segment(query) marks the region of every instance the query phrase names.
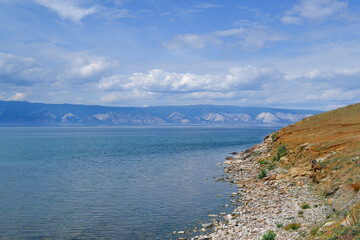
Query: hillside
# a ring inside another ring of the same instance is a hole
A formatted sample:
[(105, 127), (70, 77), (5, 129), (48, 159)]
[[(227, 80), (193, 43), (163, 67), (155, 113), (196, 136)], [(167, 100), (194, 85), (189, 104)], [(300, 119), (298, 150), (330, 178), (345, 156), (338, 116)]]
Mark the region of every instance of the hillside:
[(201, 229), (205, 234), (194, 237), (193, 240), (218, 239), (243, 239), (282, 240), (296, 239), (347, 240), (360, 240), (360, 103), (309, 117), (302, 120), (265, 137), (263, 142), (243, 152), (233, 153), (225, 159), (224, 178), (218, 179), (237, 184), (239, 191), (231, 193), (232, 203), (235, 207), (233, 212), (224, 216), (220, 213), (208, 224), (203, 224), (203, 227), (212, 226), (211, 232), (206, 232), (205, 228)]
[(188, 125), (200, 125), (204, 126), (213, 125), (232, 125), (244, 127), (253, 126), (269, 126), (280, 127), (293, 123), (311, 115), (319, 113), (319, 111), (282, 109), (251, 107), (202, 105), (184, 106), (135, 107), (113, 107), (84, 105), (64, 104), (49, 104), (22, 102), (0, 101), (0, 124), (5, 125), (11, 124), (20, 125), (101, 125), (124, 126), (155, 126)]
[[(357, 228), (360, 228), (360, 209), (359, 204), (354, 208), (352, 204), (356, 203), (359, 197), (360, 179), (360, 103), (352, 105), (316, 115), (306, 118), (299, 122), (284, 128), (272, 135), (273, 142), (271, 149), (271, 159), (279, 158), (279, 164), (282, 168), (289, 169), (288, 173), (278, 177), (279, 178), (283, 177), (289, 181), (296, 181), (304, 177), (310, 178), (315, 187), (316, 191), (322, 196), (326, 198), (338, 217), (340, 218), (336, 219), (346, 225), (341, 219), (347, 215), (350, 209), (357, 209)], [(340, 226), (335, 224), (329, 229), (330, 235), (335, 234), (331, 231), (342, 231)], [(356, 239), (355, 238), (334, 238), (332, 239)], [(282, 149), (286, 149), (283, 154), (279, 154)], [(328, 239), (325, 234), (322, 239)]]
[[(273, 155), (275, 155), (276, 148), (282, 144), (286, 144), (289, 154), (285, 157), (281, 158), (280, 163), (284, 168), (299, 168), (306, 169), (308, 175), (312, 178), (314, 182), (319, 184), (317, 188), (322, 191), (327, 196), (333, 196), (341, 186), (345, 187), (351, 183), (360, 182), (360, 104), (355, 104), (332, 111), (319, 114), (305, 119), (282, 129), (274, 135), (275, 145), (273, 148)], [(312, 160), (316, 160), (322, 171), (310, 172)]]

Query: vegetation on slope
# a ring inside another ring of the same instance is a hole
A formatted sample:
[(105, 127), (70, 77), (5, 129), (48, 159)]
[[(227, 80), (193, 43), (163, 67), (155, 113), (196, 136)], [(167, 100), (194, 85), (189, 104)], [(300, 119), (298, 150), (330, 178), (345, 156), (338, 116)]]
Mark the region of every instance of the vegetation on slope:
[(335, 223), (327, 226), (320, 232), (314, 228), (314, 238), (321, 239), (360, 239), (360, 208), (359, 200), (360, 178), (360, 103), (352, 105), (310, 117), (282, 129), (271, 136), (273, 143), (270, 160), (275, 161), (282, 167), (289, 170), (286, 177), (290, 179), (298, 179), (302, 177), (309, 177), (314, 184), (316, 190), (324, 197), (328, 199), (328, 203), (334, 208), (334, 212), (333, 216), (329, 216)]

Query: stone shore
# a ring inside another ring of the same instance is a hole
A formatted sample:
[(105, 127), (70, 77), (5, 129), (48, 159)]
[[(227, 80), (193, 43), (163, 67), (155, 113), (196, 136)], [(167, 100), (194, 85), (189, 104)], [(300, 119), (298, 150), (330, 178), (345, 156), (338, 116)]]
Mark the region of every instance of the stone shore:
[[(223, 216), (223, 220), (219, 221), (214, 220), (212, 224), (212, 232), (206, 235), (197, 236), (191, 239), (198, 240), (212, 239), (221, 240), (239, 239), (254, 240), (261, 239), (264, 234), (270, 230), (275, 231), (277, 240), (285, 240), (306, 239), (310, 234), (311, 229), (322, 226), (326, 221), (326, 215), (332, 211), (325, 200), (313, 194), (311, 182), (300, 172), (295, 173), (282, 169), (277, 168), (268, 172), (267, 176), (262, 179), (258, 179), (260, 168), (258, 161), (270, 157), (270, 153), (272, 142), (271, 138), (267, 135), (264, 142), (246, 151), (226, 158), (224, 170), (227, 175), (223, 180), (238, 184), (238, 192), (234, 193), (232, 202), (237, 208), (230, 214)], [(286, 226), (293, 223), (301, 225), (297, 230), (285, 230)], [(309, 208), (303, 209), (303, 204), (308, 204)]]

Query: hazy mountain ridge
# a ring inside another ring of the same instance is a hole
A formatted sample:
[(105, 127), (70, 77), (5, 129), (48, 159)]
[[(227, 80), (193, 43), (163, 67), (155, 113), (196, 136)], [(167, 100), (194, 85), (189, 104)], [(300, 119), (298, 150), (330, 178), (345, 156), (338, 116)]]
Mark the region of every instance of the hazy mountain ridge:
[(172, 125), (226, 125), (249, 126), (284, 126), (298, 121), (304, 118), (321, 112), (310, 110), (297, 110), (268, 108), (206, 105), (180, 106), (140, 107), (114, 107), (83, 105), (65, 104), (49, 104), (9, 101), (0, 101), (0, 124), (41, 125), (107, 125), (130, 126), (149, 126)]

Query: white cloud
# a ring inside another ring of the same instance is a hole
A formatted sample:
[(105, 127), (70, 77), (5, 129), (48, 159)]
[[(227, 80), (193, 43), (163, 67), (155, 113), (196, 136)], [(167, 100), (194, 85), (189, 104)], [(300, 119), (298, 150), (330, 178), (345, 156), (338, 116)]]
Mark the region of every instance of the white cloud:
[(230, 36), (238, 35), (243, 34), (246, 30), (243, 28), (233, 28), (235, 29), (230, 29), (226, 30), (216, 31), (214, 34), (217, 36), (223, 37)]
[(142, 101), (146, 101), (146, 99), (152, 99), (157, 97), (157, 94), (152, 92), (147, 91), (143, 91), (135, 89), (134, 90), (127, 92), (115, 92), (107, 93), (103, 96), (100, 98), (100, 102), (103, 103), (117, 103), (120, 101), (128, 101), (132, 102), (141, 100)]
[(288, 16), (284, 16), (283, 18), (282, 16), (282, 22), (285, 24), (290, 24), (301, 25), (303, 22), (301, 18), (299, 17)]
[(359, 88), (360, 84), (360, 68), (344, 68), (324, 71), (326, 70), (317, 69), (307, 72), (303, 74), (303, 78), (307, 79), (313, 82), (322, 83), (324, 83), (333, 87), (340, 88), (347, 90), (349, 90)]
[[(293, 107), (297, 108), (309, 105), (313, 108), (320, 109), (330, 106), (349, 104), (360, 101), (360, 85), (358, 79), (360, 79), (360, 70), (356, 68), (342, 69), (335, 69), (331, 71), (315, 70), (305, 73), (301, 77), (287, 78), (286, 74), (273, 68), (249, 66), (230, 68), (226, 74), (202, 74), (167, 72), (159, 69), (154, 69), (144, 73), (135, 73), (128, 75), (116, 75), (101, 79), (97, 88), (108, 91), (101, 99), (101, 103), (122, 104), (131, 105), (135, 103), (151, 105), (176, 104), (238, 104), (250, 106), (274, 106), (286, 108)], [(286, 116), (279, 115), (275, 117), (289, 119), (299, 116)]]
[(206, 2), (202, 2), (204, 3), (200, 3), (196, 5), (195, 4), (195, 8), (206, 9), (213, 8), (217, 8), (222, 7), (222, 5), (209, 2), (208, 3)]
[(252, 26), (245, 28), (238, 28), (228, 29), (216, 31), (212, 33), (199, 35), (197, 34), (187, 34), (179, 35), (175, 36), (172, 40), (163, 44), (163, 46), (171, 50), (187, 47), (198, 49), (202, 49), (209, 45), (225, 45), (226, 47), (230, 47), (241, 48), (246, 50), (257, 49), (263, 48), (266, 43), (280, 41), (284, 40), (283, 36), (277, 34), (270, 29), (264, 26)]
[[(109, 60), (107, 58), (100, 56), (89, 56), (81, 54), (77, 54), (73, 53), (68, 56), (67, 60), (71, 62), (65, 67), (65, 71), (61, 72), (59, 76), (60, 80), (65, 79), (75, 80), (78, 79), (87, 79), (99, 76), (106, 73), (119, 66), (118, 62)], [(78, 55), (76, 56), (69, 56), (71, 55)]]
[(0, 54), (0, 74), (3, 75), (8, 75), (28, 69), (33, 67), (36, 66), (36, 62), (33, 58), (19, 57), (11, 54), (1, 53)]
[(27, 94), (18, 92), (14, 95), (12, 96), (7, 100), (12, 101), (20, 101), (25, 100), (26, 96), (26, 95)]
[(211, 75), (198, 75), (190, 73), (174, 73), (166, 72), (160, 69), (153, 69), (145, 73), (134, 73), (127, 77), (116, 75), (101, 79), (98, 86), (101, 89), (113, 89), (111, 88), (127, 90), (134, 89), (141, 89), (150, 91), (175, 92), (179, 92), (200, 90), (204, 89), (209, 88), (215, 83), (219, 83), (220, 81), (219, 77)]
[(347, 2), (338, 0), (300, 0), (298, 4), (296, 4), (293, 8), (286, 12), (284, 17), (282, 19), (283, 23), (290, 24), (300, 24), (303, 19), (314, 21), (323, 21), (327, 19), (336, 15), (343, 14), (348, 6)]
[(268, 82), (275, 83), (284, 80), (284, 75), (278, 71), (272, 68), (260, 68), (252, 66), (246, 67), (235, 67), (230, 69), (229, 74), (225, 77), (226, 81), (221, 82), (226, 85), (226, 88), (232, 87), (238, 89), (261, 89), (264, 83)]
[(5, 82), (11, 84), (28, 84), (29, 82), (34, 80), (42, 74), (43, 70), (39, 66), (39, 65), (35, 59), (31, 58), (15, 56), (16, 55), (3, 53), (0, 52), (0, 82)]
[(105, 7), (101, 7), (101, 8), (98, 13), (98, 15), (108, 20), (109, 21), (114, 21), (118, 19), (125, 18), (135, 18), (135, 16), (131, 14), (130, 14), (129, 10), (123, 9), (109, 8)]
[(0, 92), (0, 100), (4, 100), (6, 95), (6, 92)]
[(332, 101), (336, 100), (339, 101), (346, 100), (350, 100), (358, 98), (359, 95), (360, 97), (360, 90), (358, 89), (353, 90), (333, 89), (326, 89), (328, 90), (319, 91), (319, 92), (315, 94), (311, 94), (307, 96), (307, 100), (314, 100), (319, 101), (317, 100), (328, 101)]
[(61, 18), (70, 20), (78, 23), (82, 19), (88, 15), (95, 13), (99, 10), (96, 6), (93, 6), (89, 8), (83, 8), (77, 5), (75, 0), (32, 0), (39, 4), (50, 9), (51, 10), (57, 13)]
[(168, 42), (164, 43), (164, 46), (169, 49), (173, 50), (174, 49), (182, 48), (188, 46), (192, 48), (199, 49), (203, 49), (206, 45), (211, 44), (218, 44), (219, 42), (218, 40), (209, 35), (186, 34), (183, 35), (179, 35), (175, 36), (171, 42)]
[(264, 84), (269, 81), (274, 82), (274, 81), (283, 80), (283, 74), (274, 69), (268, 68), (261, 68), (251, 66), (247, 67), (235, 67), (230, 69), (228, 74), (222, 76), (220, 75), (216, 75), (204, 74), (202, 75), (190, 73), (176, 73), (166, 72), (160, 69), (153, 69), (146, 73), (134, 73), (128, 77), (121, 75), (116, 75), (103, 78), (99, 81), (98, 88), (109, 90), (113, 89), (124, 90), (130, 90), (134, 89), (143, 90), (154, 92), (172, 92), (174, 93), (183, 92), (220, 91), (235, 90), (261, 89)]

